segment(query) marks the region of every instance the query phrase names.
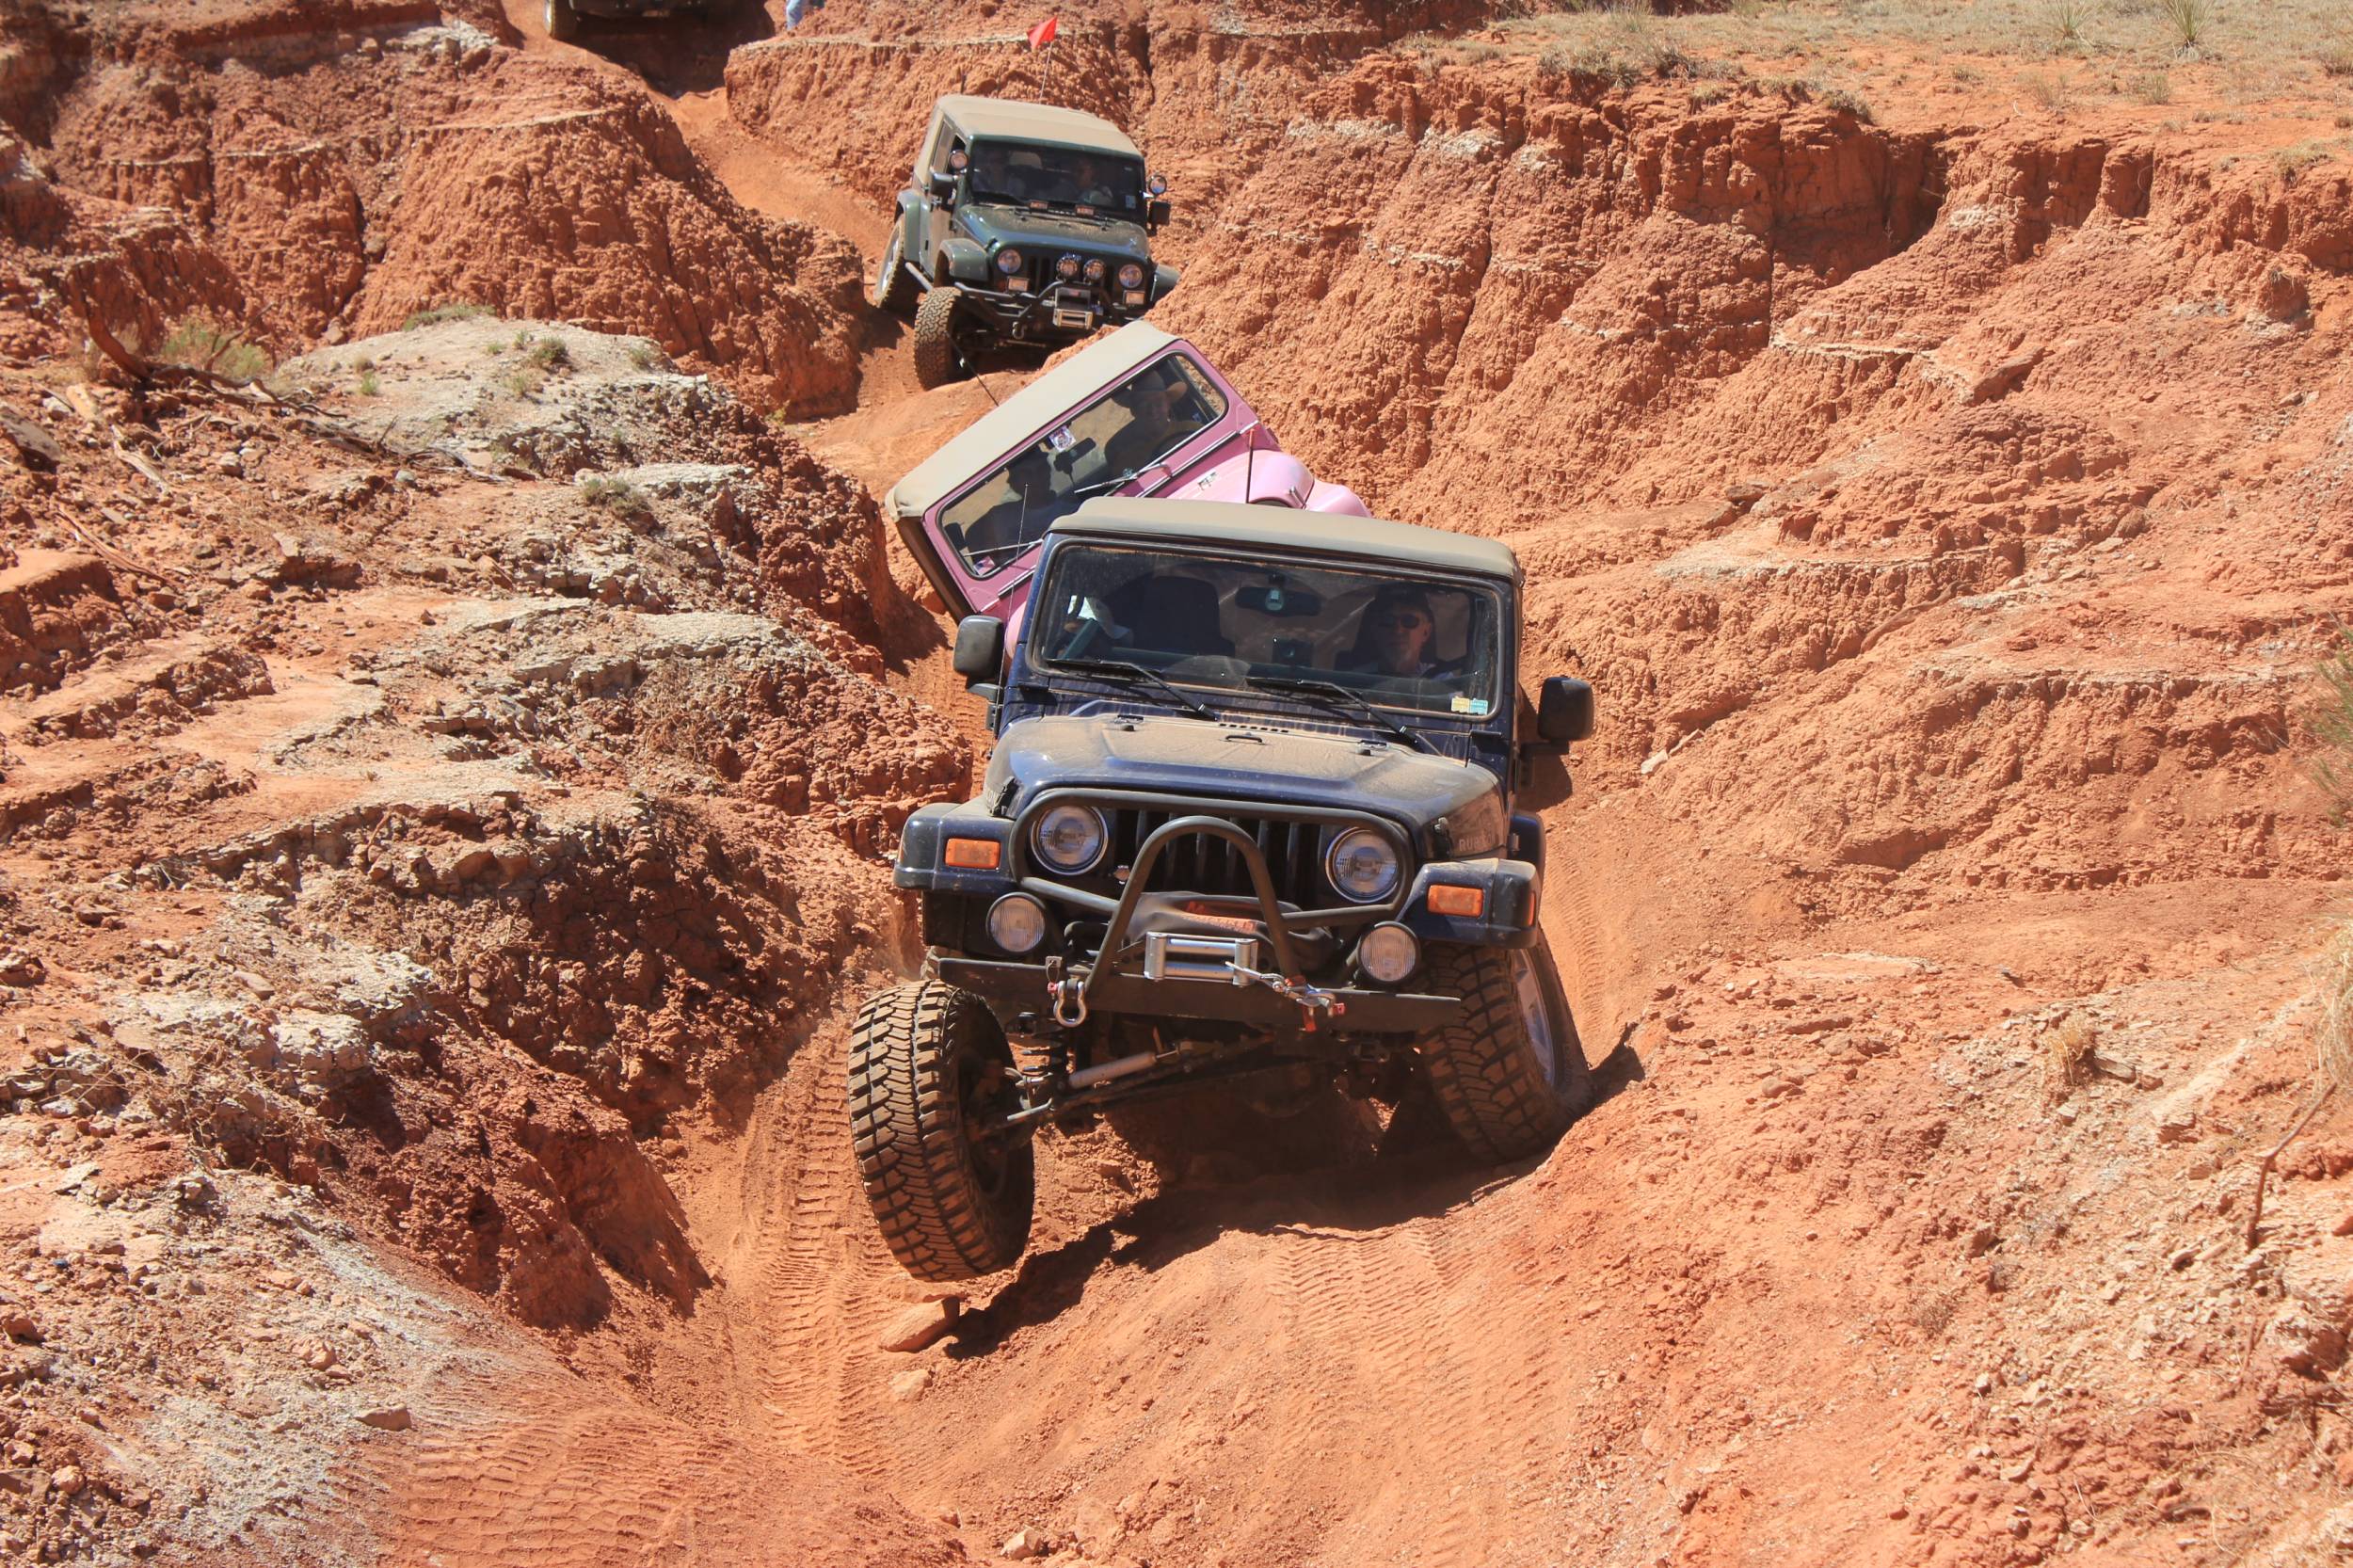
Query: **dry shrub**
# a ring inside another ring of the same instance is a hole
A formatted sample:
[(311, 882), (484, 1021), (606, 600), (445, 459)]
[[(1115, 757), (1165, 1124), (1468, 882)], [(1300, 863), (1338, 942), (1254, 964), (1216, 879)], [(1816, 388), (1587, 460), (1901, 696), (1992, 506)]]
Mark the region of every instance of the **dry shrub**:
[(2321, 661), (2317, 672), (2327, 691), (2306, 721), (2317, 747), (2310, 770), (2330, 799), (2332, 820), (2343, 826), (2353, 807), (2353, 627), (2339, 626), (2335, 649)]
[(1949, 1327), (1958, 1310), (1959, 1292), (1947, 1290), (1927, 1293), (1913, 1298), (1907, 1310), (1907, 1317), (1911, 1323), (1923, 1334), (1932, 1338), (1942, 1336)]
[(412, 313), (404, 320), (401, 329), (405, 331), (436, 325), (449, 321), (473, 319), (492, 315), (491, 307), (472, 302), (450, 302)]
[(2128, 90), (2137, 102), (2158, 106), (2171, 102), (2169, 77), (2164, 71), (2137, 73), (2128, 84)]
[(2049, 113), (2063, 118), (2072, 106), (2073, 97), (2071, 86), (2064, 77), (2041, 72), (2026, 72), (2019, 78), (2022, 88), (2030, 100)]
[(178, 321), (154, 356), (160, 363), (201, 371), (237, 384), (247, 384), (267, 375), (274, 366), (268, 353), (239, 334), (200, 316), (191, 315)]
[(2046, 1100), (2055, 1104), (2064, 1100), (2073, 1089), (2088, 1080), (2098, 1032), (2088, 1017), (2078, 1013), (2072, 1013), (2044, 1031), (2041, 1040), (2044, 1053), (2044, 1089)]

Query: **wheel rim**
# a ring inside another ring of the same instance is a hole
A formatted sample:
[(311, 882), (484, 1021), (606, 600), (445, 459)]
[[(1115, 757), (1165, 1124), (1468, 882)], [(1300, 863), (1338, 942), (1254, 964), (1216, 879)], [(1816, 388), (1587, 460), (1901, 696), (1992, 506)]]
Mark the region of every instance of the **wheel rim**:
[(546, 30), (552, 34), (557, 26), (559, 0), (544, 0), (543, 8), (543, 23)]
[(898, 271), (901, 241), (895, 233), (886, 247), (878, 271), (874, 288), (874, 299), (878, 304), (888, 297)]
[(1547, 1086), (1557, 1086), (1560, 1073), (1560, 1046), (1537, 965), (1525, 950), (1513, 954), (1514, 979), (1523, 1028), (1542, 1076)]

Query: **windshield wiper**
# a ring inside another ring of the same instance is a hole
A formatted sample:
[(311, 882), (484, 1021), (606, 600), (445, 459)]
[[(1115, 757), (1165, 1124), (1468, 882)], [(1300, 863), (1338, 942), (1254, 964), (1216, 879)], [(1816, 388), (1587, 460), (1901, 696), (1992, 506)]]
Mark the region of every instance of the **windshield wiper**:
[(1193, 716), (1217, 723), (1219, 715), (1160, 673), (1140, 664), (1119, 660), (1055, 658), (1048, 661), (1050, 667), (1072, 669), (1099, 676), (1131, 685), (1149, 683), (1160, 687)]
[(1445, 755), (1422, 734), (1385, 717), (1361, 696), (1337, 682), (1318, 680), (1262, 676), (1246, 676), (1245, 684), (1253, 689), (1291, 693), (1358, 718), (1394, 739), (1435, 755)]

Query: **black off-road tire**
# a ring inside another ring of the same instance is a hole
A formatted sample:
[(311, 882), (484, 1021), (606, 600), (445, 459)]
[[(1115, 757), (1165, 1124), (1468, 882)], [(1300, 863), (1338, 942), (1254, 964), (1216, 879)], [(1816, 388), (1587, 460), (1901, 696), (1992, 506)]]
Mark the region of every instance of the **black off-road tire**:
[[(1497, 1164), (1545, 1151), (1591, 1101), (1591, 1074), (1548, 948), (1542, 939), (1526, 951), (1433, 945), (1431, 953), (1432, 988), (1465, 998), (1465, 1012), (1458, 1021), (1423, 1040), (1421, 1048), (1433, 1095), (1451, 1129), (1474, 1156)], [(1545, 1014), (1555, 1021), (1553, 1064), (1548, 1074), (1542, 1042), (1532, 1034), (1521, 990), (1523, 977), (1531, 984)]]
[(848, 1101), (859, 1176), (887, 1243), (904, 1270), (920, 1280), (947, 1282), (984, 1275), (1014, 1264), (1026, 1246), (1034, 1203), (1034, 1155), (1027, 1137), (1005, 1137), (992, 1144), (975, 1138), (972, 1124), (992, 1081), (1002, 1084), (1013, 1071), (1011, 1054), (997, 1022), (980, 999), (951, 984), (930, 981), (895, 987), (871, 998), (858, 1014), (849, 1051)]
[(869, 301), (876, 310), (904, 316), (916, 302), (917, 289), (904, 265), (904, 231), (895, 227), (869, 289)]
[(927, 391), (949, 384), (959, 377), (963, 369), (956, 336), (956, 318), (961, 296), (954, 288), (934, 288), (923, 293), (917, 306), (913, 328), (915, 370), (919, 385)]
[(546, 32), (552, 40), (563, 42), (574, 41), (581, 32), (581, 18), (571, 0), (543, 0), (543, 14)]

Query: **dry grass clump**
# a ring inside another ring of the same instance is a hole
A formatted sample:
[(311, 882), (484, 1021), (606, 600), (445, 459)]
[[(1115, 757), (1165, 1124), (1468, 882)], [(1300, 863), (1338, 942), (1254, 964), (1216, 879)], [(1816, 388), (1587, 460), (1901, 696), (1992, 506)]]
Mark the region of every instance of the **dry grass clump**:
[(625, 518), (644, 518), (651, 516), (653, 508), (650, 501), (643, 491), (630, 482), (592, 474), (581, 478), (578, 487), (583, 499), (589, 504)]
[(2073, 104), (2073, 87), (2063, 76), (2041, 72), (2025, 72), (2019, 78), (2021, 87), (2028, 98), (2041, 108), (2057, 117), (2064, 118)]
[(2319, 1070), (2326, 1084), (2353, 1093), (2353, 922), (2343, 927), (2314, 965), (2315, 999), (2318, 1014), (2314, 1029)]
[(2197, 48), (2206, 38), (2210, 13), (2205, 0), (2158, 0), (2157, 9), (2172, 39), (2185, 50)]
[(2162, 71), (2136, 73), (2127, 84), (2128, 93), (2137, 102), (2146, 104), (2160, 105), (2171, 103), (2171, 91), (2169, 74)]
[(2044, 1054), (2044, 1090), (2046, 1101), (2056, 1104), (2065, 1099), (2072, 1090), (2089, 1079), (2097, 1040), (2096, 1029), (2086, 1016), (2073, 1012), (2044, 1031), (2041, 1042)]
[(2332, 819), (2341, 827), (2353, 808), (2353, 627), (2339, 626), (2335, 649), (2321, 661), (2317, 672), (2327, 692), (2307, 719), (2307, 727), (2317, 746), (2310, 770), (2331, 800)]
[(404, 320), (401, 329), (405, 331), (436, 325), (450, 321), (473, 319), (492, 315), (491, 307), (471, 302), (450, 302), (412, 313)]
[(1928, 1293), (1915, 1297), (1908, 1306), (1907, 1317), (1913, 1325), (1929, 1338), (1940, 1337), (1948, 1329), (1958, 1310), (1959, 1291), (1942, 1291)]

